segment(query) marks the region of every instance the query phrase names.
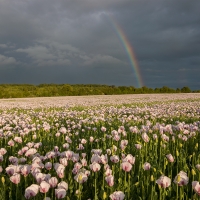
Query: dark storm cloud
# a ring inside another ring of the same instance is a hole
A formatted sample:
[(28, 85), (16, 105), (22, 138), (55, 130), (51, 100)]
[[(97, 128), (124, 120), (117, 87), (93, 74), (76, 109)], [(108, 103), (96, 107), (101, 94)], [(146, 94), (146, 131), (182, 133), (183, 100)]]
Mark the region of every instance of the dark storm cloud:
[(133, 85), (137, 87), (136, 75), (133, 70), (125, 50), (113, 26), (112, 19), (121, 27), (134, 50), (140, 67), (141, 75), (146, 86), (151, 87), (161, 87), (164, 85), (175, 88), (187, 85), (193, 89), (200, 89), (200, 84), (198, 80), (200, 61), (200, 17), (199, 10), (200, 4), (199, 0), (190, 1), (184, 0), (101, 0), (70, 0), (66, 1), (44, 0), (26, 0), (0, 0), (0, 83), (32, 83), (36, 84), (41, 83), (92, 83), (116, 85)]

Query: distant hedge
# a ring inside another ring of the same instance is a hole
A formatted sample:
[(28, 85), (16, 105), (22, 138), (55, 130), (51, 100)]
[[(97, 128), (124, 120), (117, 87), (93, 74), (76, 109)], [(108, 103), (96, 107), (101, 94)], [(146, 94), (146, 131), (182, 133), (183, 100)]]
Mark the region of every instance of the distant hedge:
[(81, 84), (72, 85), (68, 84), (42, 84), (38, 85), (22, 84), (1, 84), (0, 87), (0, 98), (11, 98), (34, 97), (40, 97), (63, 96), (70, 96), (93, 95), (103, 95), (126, 94), (135, 94), (158, 93), (181, 93), (200, 92), (200, 90), (195, 91), (191, 91), (189, 87), (186, 86), (180, 89), (179, 88), (175, 89), (170, 88), (166, 86), (164, 86), (161, 88), (156, 88), (154, 89), (144, 86), (140, 88), (136, 88), (132, 86), (121, 86), (107, 85), (85, 84), (87, 85)]

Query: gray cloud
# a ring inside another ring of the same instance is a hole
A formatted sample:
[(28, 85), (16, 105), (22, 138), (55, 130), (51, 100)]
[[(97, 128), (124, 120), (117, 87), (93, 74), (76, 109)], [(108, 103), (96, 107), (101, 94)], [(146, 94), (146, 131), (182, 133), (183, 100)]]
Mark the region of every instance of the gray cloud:
[(116, 30), (113, 25), (112, 19), (121, 27), (127, 40), (134, 50), (136, 56), (140, 67), (141, 75), (146, 86), (151, 87), (161, 87), (164, 85), (175, 88), (187, 85), (193, 89), (199, 89), (200, 85), (198, 76), (200, 63), (200, 16), (199, 12), (200, 2), (197, 0), (192, 1), (182, 0), (154, 0), (150, 1), (146, 0), (103, 0), (99, 1), (95, 0), (70, 0), (66, 1), (42, 0), (0, 0), (0, 83), (8, 82), (11, 83), (43, 83), (47, 82), (64, 83), (94, 83), (116, 85), (133, 85), (137, 87), (136, 75), (133, 70), (128, 56)]

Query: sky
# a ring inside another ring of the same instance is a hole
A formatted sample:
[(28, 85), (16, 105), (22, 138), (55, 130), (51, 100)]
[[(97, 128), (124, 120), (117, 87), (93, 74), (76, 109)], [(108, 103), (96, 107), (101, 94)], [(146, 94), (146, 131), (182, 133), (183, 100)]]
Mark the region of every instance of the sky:
[(65, 83), (70, 84), (101, 84), (121, 86), (133, 86), (137, 88), (144, 86), (155, 88), (166, 86), (172, 88), (180, 88), (187, 86), (194, 90), (200, 89), (200, 0), (137, 0), (0, 0), (0, 84), (6, 83), (29, 84), (54, 83), (61, 84)]

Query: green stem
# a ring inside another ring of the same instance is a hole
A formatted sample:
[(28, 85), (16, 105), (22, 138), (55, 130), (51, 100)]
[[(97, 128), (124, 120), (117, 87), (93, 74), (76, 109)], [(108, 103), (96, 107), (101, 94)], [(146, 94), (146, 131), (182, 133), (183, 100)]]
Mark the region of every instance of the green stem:
[(125, 170), (124, 181), (124, 186), (126, 186), (126, 174), (127, 172)]
[(18, 183), (16, 186), (16, 200), (18, 200)]
[(159, 191), (159, 200), (162, 200), (162, 188), (160, 186)]
[(179, 188), (177, 187), (179, 187), (177, 183), (176, 186), (176, 199), (179, 200)]
[(153, 200), (153, 195), (154, 187), (152, 183), (151, 195), (151, 200)]
[(81, 200), (82, 196), (82, 186), (79, 182), (79, 192), (80, 192), (79, 196), (79, 200)]
[(130, 174), (128, 174), (128, 199), (130, 199), (130, 186), (131, 188), (130, 180), (131, 176), (130, 178)]
[(99, 199), (97, 197), (96, 184), (97, 176), (97, 172), (93, 172), (95, 173), (95, 200)]

